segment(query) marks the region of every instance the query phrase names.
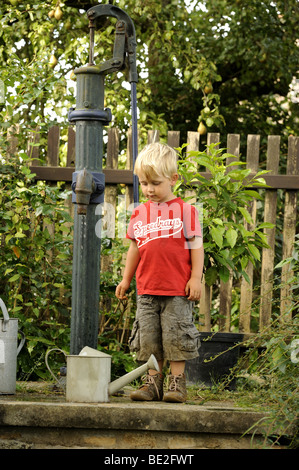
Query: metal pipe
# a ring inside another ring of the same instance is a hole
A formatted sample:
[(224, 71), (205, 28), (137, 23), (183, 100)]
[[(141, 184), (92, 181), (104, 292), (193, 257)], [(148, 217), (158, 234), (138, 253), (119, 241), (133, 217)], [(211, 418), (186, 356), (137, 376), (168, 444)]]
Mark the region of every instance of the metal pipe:
[[(132, 142), (133, 164), (133, 170), (135, 164), (138, 153), (138, 139), (137, 116), (137, 101), (136, 82), (131, 82), (131, 101), (132, 123)], [(134, 204), (137, 205), (139, 204), (139, 184), (137, 175), (133, 174), (133, 196)]]
[(89, 65), (93, 65), (94, 63), (94, 25), (92, 21), (90, 21), (90, 40), (89, 57)]

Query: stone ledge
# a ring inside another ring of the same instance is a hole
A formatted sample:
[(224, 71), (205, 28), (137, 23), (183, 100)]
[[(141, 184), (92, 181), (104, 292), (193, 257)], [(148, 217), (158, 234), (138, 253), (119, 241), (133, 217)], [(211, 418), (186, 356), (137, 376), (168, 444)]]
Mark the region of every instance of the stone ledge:
[(128, 403), (102, 403), (98, 404), (66, 403), (46, 403), (6, 401), (0, 403), (0, 426), (47, 428), (72, 428), (133, 431), (175, 432), (192, 433), (231, 434), (241, 435), (268, 414), (249, 410), (243, 410), (235, 408), (216, 408), (205, 406), (163, 403), (158, 402), (152, 403), (147, 402), (139, 403), (132, 402)]

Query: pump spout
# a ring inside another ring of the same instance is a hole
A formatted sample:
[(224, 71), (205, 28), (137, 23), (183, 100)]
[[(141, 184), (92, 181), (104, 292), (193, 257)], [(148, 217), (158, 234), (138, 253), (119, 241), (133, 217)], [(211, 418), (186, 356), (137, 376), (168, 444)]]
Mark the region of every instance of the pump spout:
[(76, 201), (78, 205), (78, 214), (86, 214), (87, 210), (87, 206), (89, 205), (91, 196), (95, 189), (95, 184), (93, 180), (93, 175), (85, 168), (78, 172), (76, 186), (75, 184)]
[(136, 379), (143, 374), (149, 369), (154, 369), (159, 372), (159, 368), (158, 363), (154, 355), (152, 354), (147, 362), (141, 366), (123, 376), (108, 384), (108, 391), (109, 395), (113, 395), (116, 392)]

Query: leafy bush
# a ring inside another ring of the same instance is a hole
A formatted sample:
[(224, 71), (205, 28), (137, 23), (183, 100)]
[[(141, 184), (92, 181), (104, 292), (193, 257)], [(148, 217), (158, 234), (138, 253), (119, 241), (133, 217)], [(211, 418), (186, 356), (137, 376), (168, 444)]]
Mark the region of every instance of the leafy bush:
[[(224, 149), (218, 148), (218, 144), (210, 144), (205, 152), (197, 151), (188, 151), (185, 158), (183, 154), (184, 146), (179, 149), (179, 172), (182, 177), (179, 181), (176, 188), (177, 194), (184, 196), (186, 189), (192, 189), (191, 199), (195, 197), (202, 207), (202, 220), (205, 257), (205, 282), (210, 286), (220, 279), (224, 282), (228, 281), (231, 271), (236, 278), (243, 276), (249, 282), (245, 269), (250, 260), (254, 266), (260, 261), (261, 248), (268, 247), (266, 235), (262, 232), (264, 228), (273, 228), (272, 224), (262, 223), (251, 229), (249, 225), (254, 224), (247, 207), (256, 199), (263, 199), (257, 189), (266, 187), (265, 181), (262, 177), (267, 171), (263, 170), (250, 177), (251, 169), (241, 169), (245, 163), (237, 160), (235, 156), (224, 152)], [(200, 173), (202, 167), (206, 168), (210, 173), (209, 177), (204, 177)], [(233, 163), (225, 164), (226, 158), (234, 159)], [(249, 226), (244, 225), (244, 219)], [(201, 184), (195, 184), (196, 180)]]
[[(243, 353), (240, 356), (238, 363), (231, 371), (231, 375), (221, 383), (217, 384), (217, 393), (222, 392), (231, 380), (237, 379), (237, 388), (235, 395), (239, 397), (237, 403), (243, 405), (253, 407), (268, 413), (262, 420), (256, 423), (250, 430), (255, 436), (257, 428), (262, 429), (263, 437), (255, 440), (255, 446), (266, 448), (281, 444), (294, 448), (299, 446), (298, 420), (299, 398), (299, 321), (297, 313), (299, 306), (299, 236), (297, 235), (292, 256), (276, 265), (275, 272), (279, 270), (283, 264), (289, 264), (292, 273), (286, 283), (290, 288), (289, 307), (284, 315), (277, 316), (267, 328), (241, 343)], [(281, 277), (277, 273), (274, 294), (280, 293), (281, 289), (286, 286), (277, 280)], [(260, 296), (255, 299), (254, 304), (260, 304)]]
[[(262, 426), (264, 437), (260, 445), (264, 447), (270, 447), (287, 439), (287, 444), (291, 447), (299, 447), (298, 422), (299, 396), (299, 370), (298, 366), (299, 358), (299, 329), (298, 316), (292, 319), (274, 322), (269, 329), (255, 336), (254, 340), (245, 342), (247, 348), (246, 353), (241, 357), (238, 365), (234, 372), (239, 378), (239, 388), (251, 391), (249, 399), (251, 406), (257, 405), (270, 413), (260, 422), (256, 423), (256, 428)], [(298, 299), (293, 306), (294, 312), (299, 308)]]
[[(28, 165), (17, 157), (12, 157), (9, 163), (1, 162), (0, 167), (0, 238), (1, 243), (0, 266), (0, 295), (7, 307), (11, 318), (17, 317), (19, 321), (19, 329), (25, 334), (26, 342), (18, 357), (18, 380), (27, 380), (46, 379), (50, 378), (45, 362), (45, 355), (48, 349), (57, 348), (69, 352), (72, 278), (72, 249), (73, 239), (72, 232), (73, 222), (66, 204), (69, 192), (59, 185), (49, 185), (41, 181), (35, 181)], [(133, 368), (133, 358), (127, 354), (127, 333), (131, 326), (134, 301), (134, 288), (131, 296), (130, 305), (119, 303), (115, 297), (115, 288), (120, 279), (125, 248), (120, 239), (107, 239), (102, 240), (102, 257), (113, 257), (112, 268), (101, 272), (100, 300), (101, 320), (99, 334), (99, 348), (112, 355), (112, 379)], [(49, 357), (49, 365), (56, 375), (66, 360), (63, 355), (52, 353)]]
[(19, 356), (19, 378), (23, 380), (47, 376), (44, 366), (44, 356), (46, 348), (55, 346), (63, 349), (68, 348), (69, 334), (72, 252), (72, 220), (65, 206), (68, 193), (58, 186), (50, 186), (41, 181), (35, 182), (34, 177), (27, 165), (18, 159), (12, 157), (9, 163), (1, 163), (0, 172), (0, 236), (1, 244), (0, 267), (0, 294), (8, 309), (10, 316), (19, 318), (19, 328), (26, 335), (26, 343)]

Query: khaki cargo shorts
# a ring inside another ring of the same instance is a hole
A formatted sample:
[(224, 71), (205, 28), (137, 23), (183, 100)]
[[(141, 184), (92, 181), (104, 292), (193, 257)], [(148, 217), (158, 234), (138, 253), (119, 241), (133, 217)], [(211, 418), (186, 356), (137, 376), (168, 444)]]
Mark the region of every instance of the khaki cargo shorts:
[(182, 361), (198, 357), (198, 349), (200, 345), (199, 333), (194, 324), (192, 311), (193, 303), (183, 296), (162, 296), (142, 295), (137, 297), (137, 312), (129, 342), (130, 350), (137, 353), (137, 360), (146, 362), (153, 353), (157, 360)]

